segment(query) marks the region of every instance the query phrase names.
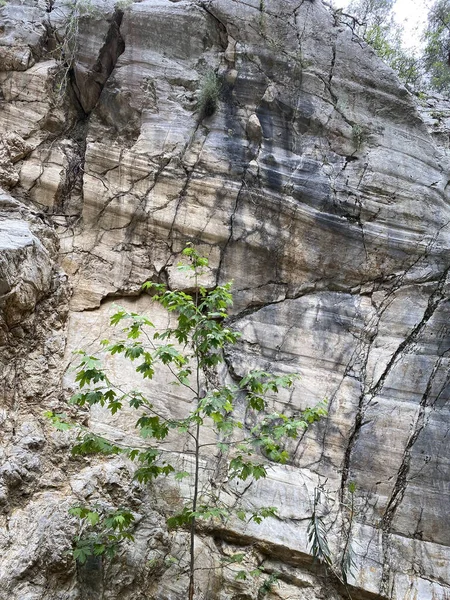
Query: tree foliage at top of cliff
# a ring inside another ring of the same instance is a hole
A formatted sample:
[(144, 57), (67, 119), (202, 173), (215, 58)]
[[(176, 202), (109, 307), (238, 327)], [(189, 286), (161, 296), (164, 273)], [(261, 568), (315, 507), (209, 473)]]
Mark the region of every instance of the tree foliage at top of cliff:
[(403, 47), (401, 26), (395, 22), (393, 10), (396, 0), (351, 0), (347, 11), (354, 17), (356, 31), (376, 52), (378, 56), (396, 72), (403, 83), (416, 86), (421, 78), (421, 59)]
[(379, 57), (395, 71), (402, 82), (420, 90), (433, 90), (447, 94), (450, 90), (450, 0), (434, 0), (429, 10), (426, 29), (422, 39), (424, 46), (422, 51), (414, 53), (404, 47), (402, 39), (402, 27), (394, 19), (394, 8), (397, 0), (351, 0), (346, 11), (353, 18), (355, 32), (374, 48)]
[(429, 12), (428, 17), (428, 23), (425, 35), (426, 45), (424, 55), (424, 68), (429, 80), (430, 87), (441, 92), (446, 92), (450, 91), (450, 0), (436, 0)]
[(392, 20), (392, 11), (396, 0), (351, 0), (348, 9), (360, 22), (370, 26), (375, 24), (384, 26), (388, 20)]

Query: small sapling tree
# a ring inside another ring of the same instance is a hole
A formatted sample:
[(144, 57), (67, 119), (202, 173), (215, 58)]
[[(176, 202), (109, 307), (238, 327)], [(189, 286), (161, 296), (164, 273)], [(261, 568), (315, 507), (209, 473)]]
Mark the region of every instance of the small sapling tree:
[[(224, 359), (224, 347), (238, 343), (240, 335), (227, 326), (228, 309), (232, 306), (231, 282), (208, 290), (199, 285), (199, 277), (209, 262), (190, 245), (182, 252), (186, 263), (178, 267), (192, 276), (191, 292), (167, 289), (165, 285), (148, 282), (143, 288), (154, 293), (153, 299), (174, 315), (173, 326), (158, 331), (148, 317), (119, 308), (111, 318), (111, 326), (122, 326), (123, 339), (102, 342), (104, 353), (121, 356), (134, 364), (137, 376), (151, 380), (157, 368), (165, 368), (172, 383), (187, 389), (191, 397), (191, 408), (183, 418), (167, 418), (160, 413), (151, 397), (137, 390), (124, 390), (122, 384), (111, 379), (98, 357), (79, 351), (80, 358), (75, 379), (80, 389), (70, 401), (79, 406), (102, 405), (113, 414), (120, 413), (126, 403), (138, 412), (135, 428), (145, 441), (144, 448), (126, 447), (81, 428), (78, 441), (72, 450), (73, 454), (121, 454), (136, 463), (135, 479), (143, 485), (164, 475), (189, 482), (190, 496), (182, 508), (167, 519), (168, 528), (183, 528), (189, 535), (188, 587), (186, 597), (193, 600), (196, 592), (195, 538), (200, 523), (229, 519), (234, 515), (240, 520), (258, 522), (276, 514), (276, 507), (264, 507), (249, 512), (243, 505), (231, 507), (222, 501), (215, 482), (214, 494), (206, 481), (201, 484), (203, 459), (211, 456), (211, 446), (216, 446), (226, 466), (228, 481), (235, 479), (249, 482), (266, 477), (271, 462), (286, 463), (289, 457), (284, 443), (289, 439), (296, 439), (313, 423), (327, 414), (325, 401), (302, 412), (291, 411), (289, 415), (277, 409), (276, 396), (282, 388), (290, 388), (298, 377), (297, 373), (278, 375), (259, 370), (251, 371), (234, 384), (219, 384), (217, 375), (211, 376)], [(124, 539), (128, 539), (133, 522), (132, 514), (122, 509), (105, 517), (92, 508), (75, 507), (72, 511), (86, 529), (98, 528), (94, 536), (78, 536), (75, 552), (79, 560), (93, 554), (109, 553)], [(193, 466), (191, 472), (179, 468), (176, 461), (169, 462), (167, 451), (162, 448), (162, 443), (171, 434), (180, 435), (187, 444), (184, 454), (191, 455)], [(60, 415), (51, 414), (51, 418), (58, 427), (68, 427)], [(237, 554), (230, 558), (229, 565), (242, 561), (245, 554)], [(100, 526), (103, 518), (109, 531), (106, 536)], [(238, 578), (245, 579), (246, 571), (239, 571)], [(211, 432), (216, 441), (211, 444)], [(236, 416), (245, 412), (245, 418)]]

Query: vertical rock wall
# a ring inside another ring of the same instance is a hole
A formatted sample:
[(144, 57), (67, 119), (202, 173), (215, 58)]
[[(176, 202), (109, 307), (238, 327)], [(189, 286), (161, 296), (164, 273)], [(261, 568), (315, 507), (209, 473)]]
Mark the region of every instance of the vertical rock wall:
[[(210, 258), (209, 285), (234, 279), (235, 306), (231, 322), (242, 334), (242, 343), (226, 355), (229, 374), (240, 375), (253, 366), (284, 372), (300, 371), (302, 378), (288, 402), (293, 411), (328, 397), (330, 419), (312, 428), (292, 453), (292, 461), (283, 467), (273, 465), (267, 480), (251, 485), (247, 497), (250, 505), (277, 505), (280, 516), (259, 526), (228, 523), (198, 537), (198, 562), (214, 569), (200, 578), (204, 597), (222, 600), (258, 598), (258, 583), (239, 583), (220, 566), (220, 558), (237, 548), (251, 549), (250, 564), (281, 575), (269, 598), (343, 599), (348, 592), (310, 559), (306, 535), (314, 488), (323, 481), (335, 501), (330, 507), (330, 543), (338, 555), (348, 527), (348, 483), (356, 482), (356, 508), (351, 541), (357, 561), (347, 589), (353, 599), (441, 600), (450, 595), (449, 558), (449, 301), (450, 233), (448, 132), (433, 139), (411, 96), (365, 44), (318, 0), (204, 0), (146, 0), (134, 3), (11, 0), (1, 9), (0, 66), (0, 183), (5, 190), (0, 199), (0, 600), (185, 599), (185, 579), (160, 557), (184, 555), (185, 535), (168, 533), (164, 517), (179, 500), (179, 490), (168, 483), (162, 490), (129, 485), (129, 466), (117, 460), (68, 459), (68, 435), (54, 431), (42, 416), (45, 410), (63, 411), (72, 386), (70, 373), (63, 379), (74, 348), (94, 349), (105, 334), (113, 300), (148, 313), (161, 324), (167, 319), (139, 290), (147, 278), (182, 286), (174, 267), (187, 240)], [(66, 508), (83, 501), (130, 505), (138, 517), (136, 539), (112, 565), (95, 560), (77, 568), (67, 554), (76, 527)], [(112, 419), (99, 409), (84, 421), (97, 431), (126, 441), (132, 434), (131, 422)], [(168, 414), (182, 414), (190, 400), (169, 389), (162, 375), (148, 389)], [(220, 100), (213, 115), (203, 116), (195, 107), (204, 80), (214, 70), (220, 82)], [(230, 498), (241, 493), (227, 482), (222, 492)], [(132, 374), (120, 371), (125, 384), (133, 385)], [(68, 34), (75, 26), (76, 46)]]

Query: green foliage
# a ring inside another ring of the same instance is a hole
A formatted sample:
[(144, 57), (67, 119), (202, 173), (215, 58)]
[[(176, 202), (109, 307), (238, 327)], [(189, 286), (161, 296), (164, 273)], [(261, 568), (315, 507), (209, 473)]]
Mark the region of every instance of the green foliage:
[(324, 495), (324, 488), (320, 486), (315, 489), (313, 509), (312, 516), (308, 528), (308, 538), (311, 548), (313, 557), (331, 567), (333, 562), (327, 539), (327, 531), (324, 516), (320, 513), (322, 496)]
[(75, 538), (73, 544), (73, 556), (80, 564), (84, 564), (89, 557), (105, 555), (110, 558), (114, 556), (122, 543), (126, 540), (133, 541), (133, 525), (135, 518), (129, 510), (123, 509), (111, 510), (98, 506), (93, 507), (75, 506), (69, 510), (70, 515), (77, 518), (79, 522), (79, 533)]
[(72, 456), (86, 456), (98, 454), (111, 455), (121, 454), (121, 448), (111, 443), (106, 439), (88, 432), (82, 432), (78, 439), (81, 440), (72, 447)]
[(355, 512), (354, 499), (354, 495), (356, 491), (356, 486), (355, 482), (349, 482), (347, 490), (350, 499), (349, 503), (342, 502), (341, 505), (347, 524), (342, 533), (344, 540), (343, 549), (339, 556), (334, 559), (328, 543), (328, 531), (331, 526), (326, 520), (330, 513), (327, 505), (330, 499), (328, 494), (325, 489), (324, 484), (319, 485), (315, 490), (313, 509), (311, 518), (308, 527), (308, 539), (311, 549), (313, 557), (323, 564), (346, 586), (349, 576), (356, 567), (355, 561), (355, 557), (352, 545), (352, 530)]
[(393, 8), (396, 0), (352, 0), (349, 5), (348, 9), (350, 13), (356, 17), (362, 24), (374, 25), (384, 25), (387, 21), (391, 19)]
[(450, 0), (437, 0), (433, 5), (428, 14), (428, 23), (425, 35), (425, 42), (426, 42), (424, 59), (425, 67), (429, 77), (431, 87), (441, 92), (446, 92), (450, 90), (450, 68), (449, 64), (450, 54)]
[[(435, 0), (431, 4), (428, 15), (428, 22), (423, 38), (426, 47), (419, 53), (414, 52), (404, 47), (402, 40), (402, 27), (394, 21), (393, 10), (396, 0), (351, 0), (347, 10), (351, 14), (352, 26), (355, 32), (374, 48), (379, 57), (395, 71), (402, 82), (417, 90), (430, 88), (443, 93), (450, 91), (450, 0)], [(342, 9), (336, 12), (337, 17), (343, 14)], [(351, 16), (345, 12), (346, 17)]]
[(62, 414), (55, 413), (51, 411), (46, 411), (43, 416), (50, 420), (53, 426), (57, 429), (61, 431), (66, 431), (75, 427), (74, 424), (67, 421), (68, 418), (66, 414), (62, 413)]
[[(204, 380), (203, 373), (209, 373), (224, 360), (223, 348), (238, 343), (239, 333), (226, 326), (226, 318), (233, 301), (230, 283), (208, 290), (198, 285), (198, 277), (208, 266), (208, 261), (189, 245), (183, 252), (184, 262), (178, 267), (193, 277), (192, 293), (167, 289), (163, 284), (145, 283), (144, 289), (153, 293), (153, 299), (174, 316), (172, 325), (161, 331), (145, 316), (118, 307), (110, 319), (111, 326), (122, 328), (119, 340), (102, 340), (103, 353), (112, 356), (118, 355), (133, 365), (137, 376), (151, 380), (157, 369), (165, 369), (174, 384), (184, 387), (193, 395), (191, 411), (183, 418), (168, 418), (158, 412), (151, 399), (139, 390), (125, 390), (120, 383), (111, 380), (99, 357), (80, 351), (75, 379), (80, 389), (71, 399), (72, 404), (83, 407), (99, 405), (118, 415), (126, 406), (137, 411), (135, 427), (143, 441), (140, 447), (126, 447), (94, 434), (82, 427), (78, 427), (78, 438), (72, 449), (74, 456), (105, 455), (122, 455), (135, 463), (134, 479), (143, 485), (162, 476), (171, 476), (176, 481), (186, 480), (191, 487), (191, 499), (176, 513), (167, 519), (168, 529), (187, 528), (193, 541), (197, 522), (221, 523), (235, 516), (241, 521), (261, 523), (264, 518), (276, 518), (276, 507), (262, 507), (250, 510), (239, 504), (232, 509), (220, 503), (220, 496), (214, 488), (199, 484), (201, 465), (200, 458), (206, 459), (211, 452), (211, 443), (203, 440), (205, 427), (215, 433), (218, 450), (227, 466), (229, 480), (256, 481), (267, 476), (269, 461), (284, 464), (290, 459), (285, 442), (298, 439), (308, 427), (327, 414), (326, 400), (301, 412), (284, 413), (276, 409), (278, 392), (293, 386), (298, 377), (296, 373), (277, 375), (261, 370), (252, 371), (232, 385), (213, 385)], [(75, 514), (83, 524), (73, 555), (82, 562), (91, 554), (105, 553), (109, 556), (124, 539), (130, 539), (131, 513), (122, 510), (116, 520), (86, 507), (78, 507)], [(195, 467), (191, 473), (174, 463), (167, 462), (160, 444), (171, 433), (192, 443), (185, 453), (194, 455)], [(193, 598), (194, 566), (194, 553), (191, 545), (189, 600)], [(63, 417), (52, 413), (50, 417), (56, 426), (63, 429), (75, 425), (66, 422)], [(246, 424), (239, 419), (235, 410), (237, 401), (246, 411)]]
[(356, 490), (356, 485), (353, 481), (348, 484), (348, 493), (350, 497), (350, 504), (346, 506), (348, 515), (348, 527), (345, 533), (345, 543), (341, 558), (340, 569), (343, 581), (347, 585), (348, 577), (356, 567), (354, 554), (352, 544), (352, 530), (355, 511), (354, 501), (354, 497)]
[(352, 127), (352, 138), (356, 151), (359, 151), (368, 138), (368, 132), (366, 128), (358, 124), (354, 124)]
[(263, 598), (269, 594), (272, 590), (275, 583), (278, 583), (278, 579), (279, 577), (277, 573), (271, 573), (264, 581), (260, 587), (258, 591), (258, 600), (262, 599)]
[(402, 36), (402, 28), (394, 21), (393, 12), (395, 0), (353, 0), (349, 5), (348, 10), (354, 18), (354, 26), (356, 31), (369, 45), (373, 47), (378, 56), (396, 72), (402, 82), (413, 86), (419, 83), (422, 73), (420, 59), (411, 52), (403, 47)]
[(396, 72), (402, 82), (406, 84), (415, 85), (420, 79), (421, 75), (420, 62), (418, 58), (406, 50), (402, 47), (401, 32), (401, 28), (396, 24), (392, 22), (388, 25), (380, 25), (374, 24), (367, 28), (364, 37), (365, 41), (374, 48), (378, 56)]
[(353, 495), (355, 493), (356, 489), (356, 483), (352, 481), (348, 484), (348, 489), (349, 493)]
[(214, 71), (211, 70), (206, 73), (201, 81), (200, 86), (197, 108), (199, 115), (199, 119), (202, 120), (203, 118), (212, 116), (216, 111), (220, 95), (221, 87), (220, 79)]

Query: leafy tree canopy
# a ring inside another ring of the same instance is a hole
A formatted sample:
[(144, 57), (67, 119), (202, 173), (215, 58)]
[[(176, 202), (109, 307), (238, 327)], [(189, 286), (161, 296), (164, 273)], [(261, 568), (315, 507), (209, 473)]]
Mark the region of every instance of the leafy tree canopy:
[(424, 67), (429, 79), (430, 86), (435, 89), (441, 92), (446, 92), (450, 91), (450, 68), (449, 64), (450, 58), (450, 0), (436, 0), (429, 12), (428, 17), (428, 23), (425, 35), (425, 39), (426, 43), (424, 57)]
[(370, 45), (374, 48), (379, 57), (395, 71), (402, 82), (413, 86), (417, 85), (421, 77), (421, 60), (410, 51), (404, 48), (402, 41), (402, 27), (395, 22), (393, 10), (396, 0), (352, 0), (348, 7), (348, 11), (355, 19), (356, 32)]

